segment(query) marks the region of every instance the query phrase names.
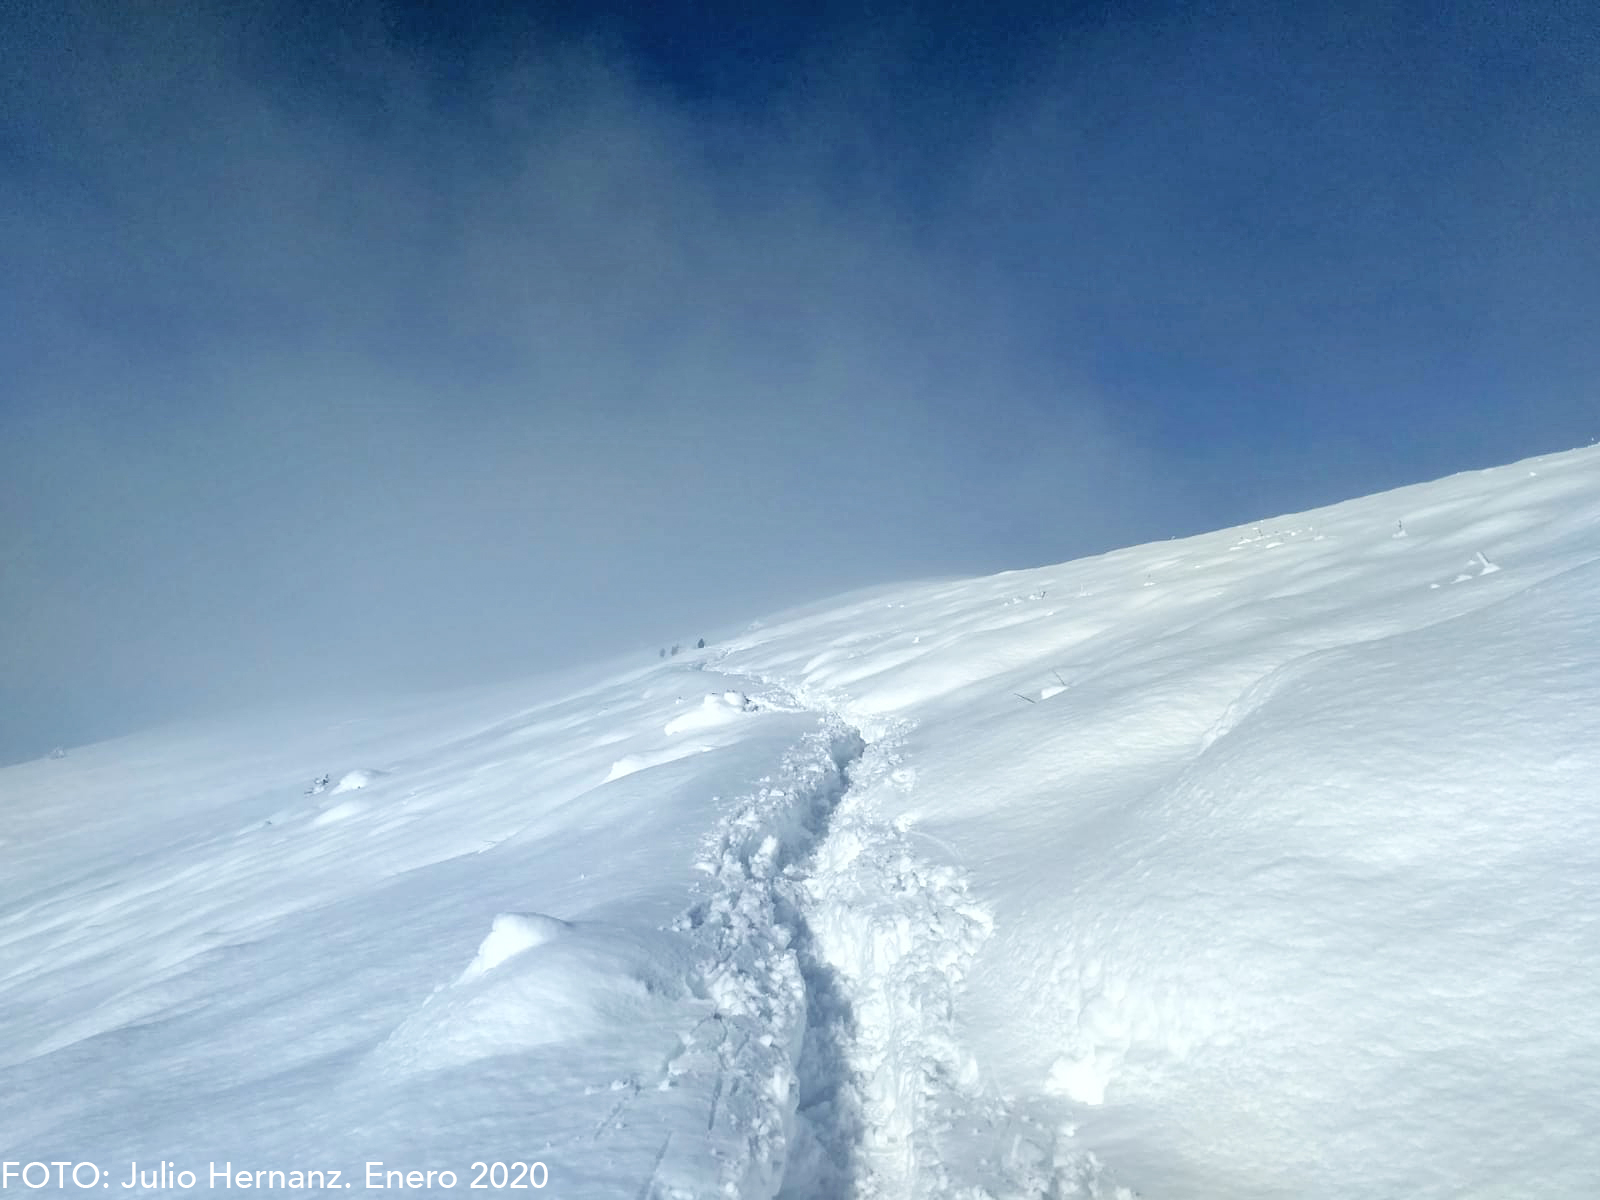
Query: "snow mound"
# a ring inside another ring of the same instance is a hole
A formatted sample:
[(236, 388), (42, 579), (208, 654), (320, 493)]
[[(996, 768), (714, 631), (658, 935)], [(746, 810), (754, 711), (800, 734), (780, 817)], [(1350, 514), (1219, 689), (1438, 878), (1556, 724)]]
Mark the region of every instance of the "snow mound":
[(681, 744), (656, 751), (626, 755), (614, 762), (605, 778), (604, 782), (608, 783), (645, 770), (695, 755), (712, 751), (715, 747), (698, 744)]
[(744, 714), (757, 711), (759, 706), (743, 692), (730, 690), (725, 692), (706, 695), (698, 708), (677, 717), (666, 723), (663, 731), (668, 735), (714, 728), (734, 723)]
[(476, 955), (458, 982), (467, 982), (487, 973), (522, 952), (544, 944), (571, 931), (573, 927), (570, 923), (540, 913), (503, 913), (495, 916), (490, 932), (482, 941)]
[(344, 821), (359, 815), (367, 810), (366, 804), (351, 801), (345, 801), (332, 805), (316, 814), (312, 820), (312, 827), (320, 827)]
[(543, 1047), (623, 1037), (636, 1028), (674, 1020), (689, 994), (681, 948), (662, 936), (623, 929), (572, 924), (540, 914), (502, 914), (467, 969), (452, 983), (438, 990), (382, 1043), (374, 1058), (383, 1069), (405, 1074), (446, 1069), (493, 1057), (529, 1052)]
[[(321, 777), (314, 785), (310, 794), (327, 796), (321, 803), (327, 805), (312, 818), (311, 825), (318, 828), (348, 820), (369, 811), (370, 805), (366, 800), (354, 798), (349, 794), (365, 790), (388, 773), (366, 767), (345, 772), (332, 786), (328, 786), (328, 776)], [(334, 796), (351, 797), (335, 802), (328, 802)]]
[(383, 776), (385, 772), (364, 768), (347, 771), (330, 790), (331, 794), (341, 794), (366, 788)]

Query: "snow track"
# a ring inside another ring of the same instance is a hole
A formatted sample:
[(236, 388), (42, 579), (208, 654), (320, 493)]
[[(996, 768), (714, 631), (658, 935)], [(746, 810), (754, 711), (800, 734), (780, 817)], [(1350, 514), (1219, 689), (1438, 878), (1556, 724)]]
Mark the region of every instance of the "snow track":
[(835, 973), (856, 1020), (845, 1066), (861, 1104), (861, 1195), (904, 1197), (950, 1194), (939, 1143), (951, 1114), (962, 1108), (961, 1095), (978, 1090), (978, 1065), (962, 1052), (956, 1030), (956, 997), (972, 961), (993, 926), (988, 913), (969, 898), (965, 881), (954, 867), (924, 864), (911, 851), (907, 833), (879, 814), (882, 793), (909, 789), (915, 777), (900, 761), (900, 731), (891, 731), (869, 748), (854, 771), (853, 786), (838, 806), (827, 838), (817, 849), (805, 885), (808, 919), (818, 955)]
[(720, 1192), (729, 1198), (777, 1194), (793, 1164), (798, 1144), (827, 1190), (812, 1195), (848, 1195), (853, 1175), (852, 1138), (837, 1136), (849, 1123), (849, 1103), (832, 1087), (828, 1106), (835, 1127), (809, 1139), (795, 1136), (797, 1109), (817, 1094), (803, 1095), (801, 1067), (840, 1061), (839, 1043), (850, 1023), (849, 1009), (840, 1003), (829, 972), (818, 964), (803, 907), (807, 859), (826, 836), (833, 812), (849, 785), (849, 772), (866, 748), (858, 733), (840, 722), (827, 722), (788, 753), (776, 774), (735, 805), (706, 840), (698, 866), (712, 878), (703, 895), (675, 925), (697, 942), (699, 987), (715, 1009), (684, 1037), (684, 1051), (670, 1067), (670, 1075), (710, 1075), (714, 1081), (706, 1134), (739, 1150), (721, 1162)]
[[(994, 922), (957, 867), (919, 859), (908, 824), (885, 816), (886, 804), (912, 790), (916, 774), (902, 758), (907, 725), (886, 726), (870, 744), (843, 712), (811, 701), (822, 726), (787, 754), (778, 772), (732, 808), (706, 840), (699, 867), (712, 877), (704, 895), (676, 924), (700, 943), (700, 979), (715, 1011), (690, 1033), (672, 1071), (715, 1076), (707, 1133), (733, 1136), (742, 1153), (723, 1162), (722, 1195), (814, 1200), (1102, 1196), (1095, 1159), (1058, 1150), (1059, 1131), (1016, 1113), (986, 1086), (980, 1066), (962, 1044), (957, 1000)], [(763, 697), (772, 707), (801, 707), (788, 692)]]
[[(965, 983), (994, 927), (992, 915), (971, 893), (966, 876), (956, 865), (926, 861), (914, 851), (915, 830), (884, 812), (915, 787), (915, 772), (902, 753), (909, 724), (887, 727), (851, 767), (851, 785), (834, 809), (826, 837), (817, 846), (802, 884), (812, 951), (853, 1020), (836, 1072), (837, 1090), (858, 1105), (855, 1190), (832, 1192), (802, 1178), (792, 1196), (851, 1196), (872, 1200), (996, 1200), (1129, 1196), (1104, 1181), (1099, 1161), (1070, 1147), (1070, 1131), (1020, 1112), (994, 1092), (963, 1036), (959, 1006)], [(811, 1129), (848, 1132), (824, 1120), (812, 1120)]]

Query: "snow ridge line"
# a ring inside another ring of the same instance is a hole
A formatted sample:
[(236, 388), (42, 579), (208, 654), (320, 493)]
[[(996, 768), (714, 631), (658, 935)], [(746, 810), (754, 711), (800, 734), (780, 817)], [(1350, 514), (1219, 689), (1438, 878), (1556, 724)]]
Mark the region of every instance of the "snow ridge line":
[[(672, 925), (697, 943), (698, 988), (715, 1010), (684, 1038), (684, 1050), (669, 1067), (669, 1074), (712, 1074), (716, 1080), (706, 1131), (719, 1144), (739, 1147), (720, 1163), (719, 1193), (727, 1198), (774, 1197), (796, 1169), (824, 1188), (805, 1190), (807, 1196), (847, 1195), (852, 1185), (851, 1138), (809, 1134), (798, 1114), (802, 1099), (802, 1068), (819, 1058), (832, 1061), (851, 1019), (847, 1008), (840, 1006), (830, 972), (818, 964), (801, 904), (807, 859), (826, 835), (832, 813), (849, 787), (851, 769), (867, 748), (858, 731), (839, 720), (824, 719), (821, 728), (786, 753), (778, 771), (736, 804), (705, 839), (696, 866), (710, 877), (702, 897)], [(848, 1125), (848, 1097), (836, 1106), (839, 1122)]]

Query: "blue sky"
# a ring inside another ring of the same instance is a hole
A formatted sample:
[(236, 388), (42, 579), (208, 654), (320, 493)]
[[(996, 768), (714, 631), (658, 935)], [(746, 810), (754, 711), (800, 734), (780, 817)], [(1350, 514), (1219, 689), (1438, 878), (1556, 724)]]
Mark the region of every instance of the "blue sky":
[(245, 13), (201, 6), (22, 2), (0, 14), (0, 759), (202, 711), (329, 693), (454, 685), (702, 635), (778, 607), (868, 583), (1027, 566), (1244, 521), (1589, 441), (1600, 433), (1600, 29), (1584, 4), (875, 6), (262, 4)]

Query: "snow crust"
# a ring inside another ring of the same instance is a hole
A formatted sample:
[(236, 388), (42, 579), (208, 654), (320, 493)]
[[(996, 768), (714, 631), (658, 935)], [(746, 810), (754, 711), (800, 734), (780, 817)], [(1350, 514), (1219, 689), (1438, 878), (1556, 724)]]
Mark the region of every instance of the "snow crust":
[(341, 1166), (356, 1181), (367, 1161), (469, 1174), (473, 1160), (545, 1161), (554, 1195), (593, 1197), (1329, 1197), (1591, 1196), (1600, 1172), (1600, 684), (1600, 452), (1586, 449), (1218, 532), (992, 578), (886, 588), (763, 620), (696, 656), (348, 713), (308, 712), (148, 734), (0, 771), (0, 1160), (156, 1164), (220, 1164)]

